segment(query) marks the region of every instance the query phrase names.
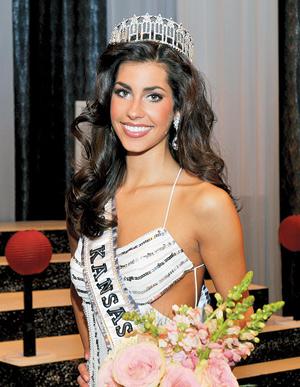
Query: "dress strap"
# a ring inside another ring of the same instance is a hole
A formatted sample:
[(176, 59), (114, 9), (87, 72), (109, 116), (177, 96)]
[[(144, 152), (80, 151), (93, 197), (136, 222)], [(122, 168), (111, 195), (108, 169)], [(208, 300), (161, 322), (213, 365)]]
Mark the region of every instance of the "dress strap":
[(172, 187), (171, 193), (170, 195), (168, 204), (164, 221), (163, 226), (163, 228), (165, 228), (169, 212), (172, 199), (176, 184), (178, 180), (182, 170), (182, 168), (180, 168), (178, 172), (175, 180)]

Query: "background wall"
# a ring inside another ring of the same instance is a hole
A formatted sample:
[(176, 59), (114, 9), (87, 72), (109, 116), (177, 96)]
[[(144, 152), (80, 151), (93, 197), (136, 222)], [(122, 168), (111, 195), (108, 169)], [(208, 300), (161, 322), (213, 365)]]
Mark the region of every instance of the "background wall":
[(2, 0), (0, 4), (0, 67), (1, 71), (0, 76), (0, 221), (12, 221), (15, 217), (15, 184), (14, 137), (14, 108), (13, 85), (13, 53), (12, 30), (12, 0)]

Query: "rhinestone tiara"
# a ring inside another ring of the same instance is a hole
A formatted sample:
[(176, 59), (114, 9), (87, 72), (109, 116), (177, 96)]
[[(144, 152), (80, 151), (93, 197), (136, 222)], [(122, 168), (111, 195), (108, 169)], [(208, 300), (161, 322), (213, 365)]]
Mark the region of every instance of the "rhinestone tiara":
[(126, 42), (153, 41), (166, 44), (182, 53), (192, 60), (193, 48), (193, 41), (190, 33), (179, 24), (171, 19), (164, 18), (160, 14), (157, 16), (153, 16), (148, 14), (140, 16), (135, 15), (131, 18), (125, 19), (120, 23), (114, 27), (109, 43), (112, 44)]

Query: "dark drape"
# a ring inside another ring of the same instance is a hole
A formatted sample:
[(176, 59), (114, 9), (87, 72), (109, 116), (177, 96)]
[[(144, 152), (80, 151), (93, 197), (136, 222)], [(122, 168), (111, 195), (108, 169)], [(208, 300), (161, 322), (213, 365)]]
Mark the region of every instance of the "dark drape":
[[(281, 207), (281, 219), (294, 214), (300, 214), (300, 0), (288, 0), (286, 1), (279, 1), (279, 49), (280, 89), (280, 178), (281, 191), (280, 193)], [(284, 310), (285, 315), (294, 315), (296, 319), (300, 319), (300, 252), (294, 253), (282, 248), (282, 264), (283, 298), (286, 303)]]
[(53, 219), (64, 219), (64, 196), (72, 171), (73, 141), (70, 131), (70, 124), (74, 116), (74, 100), (87, 99), (92, 92), (97, 58), (106, 44), (106, 0), (13, 0), (14, 58), (15, 101), (16, 175), (16, 220)]

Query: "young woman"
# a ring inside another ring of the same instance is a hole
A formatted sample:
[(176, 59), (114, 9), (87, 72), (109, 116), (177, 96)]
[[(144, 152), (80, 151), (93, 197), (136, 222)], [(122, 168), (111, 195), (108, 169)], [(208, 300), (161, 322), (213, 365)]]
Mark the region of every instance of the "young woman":
[(82, 386), (97, 386), (97, 368), (114, 344), (134, 328), (131, 323), (122, 320), (123, 311), (137, 309), (143, 312), (154, 310), (159, 320), (164, 321), (171, 315), (172, 304), (204, 305), (208, 300), (208, 292), (204, 285), (204, 271), (208, 270), (218, 292), (225, 296), (228, 290), (242, 279), (245, 273), (245, 264), (241, 226), (230, 190), (223, 177), (224, 161), (215, 154), (210, 145), (211, 133), (215, 117), (207, 101), (205, 86), (202, 78), (191, 62), (191, 39), (188, 32), (171, 20), (147, 15), (128, 19), (115, 28), (111, 42), (100, 58), (97, 73), (95, 100), (87, 103), (87, 109), (74, 121), (73, 132), (85, 148), (85, 157), (80, 170), (75, 174), (67, 198), (67, 214), (72, 256), (71, 265), (72, 288), (71, 292), (72, 302), (88, 365), (80, 364), (78, 382)]

